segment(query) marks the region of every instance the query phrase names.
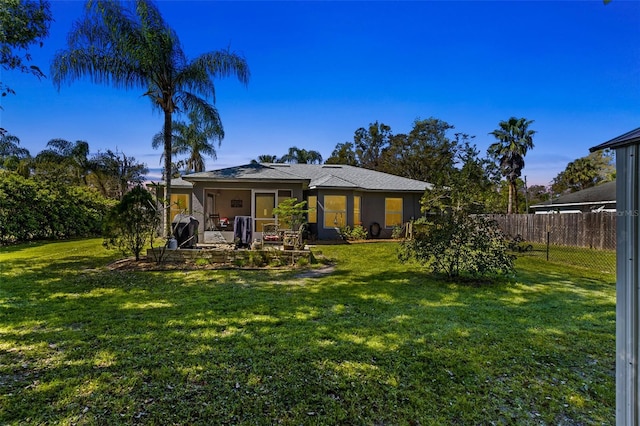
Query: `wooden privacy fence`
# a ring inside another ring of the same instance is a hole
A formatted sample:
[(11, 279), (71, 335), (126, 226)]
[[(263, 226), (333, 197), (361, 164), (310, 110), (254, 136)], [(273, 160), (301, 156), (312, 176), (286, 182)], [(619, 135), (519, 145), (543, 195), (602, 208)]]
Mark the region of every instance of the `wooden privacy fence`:
[(525, 241), (538, 243), (569, 246), (611, 250), (616, 250), (616, 213), (568, 213), (566, 214), (523, 214), (501, 215), (484, 215), (497, 221), (501, 229), (508, 235), (512, 236), (521, 235)]

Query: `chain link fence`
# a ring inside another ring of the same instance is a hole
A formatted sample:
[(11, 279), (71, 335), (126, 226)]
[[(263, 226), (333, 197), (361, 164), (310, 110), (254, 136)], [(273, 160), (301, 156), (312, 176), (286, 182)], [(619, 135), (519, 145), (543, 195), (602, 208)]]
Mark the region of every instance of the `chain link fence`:
[(597, 272), (614, 274), (616, 270), (616, 215), (609, 213), (566, 213), (568, 214), (522, 215), (490, 215), (489, 218), (496, 220), (500, 227), (511, 239), (511, 249), (518, 256), (532, 256), (552, 262), (587, 268)]

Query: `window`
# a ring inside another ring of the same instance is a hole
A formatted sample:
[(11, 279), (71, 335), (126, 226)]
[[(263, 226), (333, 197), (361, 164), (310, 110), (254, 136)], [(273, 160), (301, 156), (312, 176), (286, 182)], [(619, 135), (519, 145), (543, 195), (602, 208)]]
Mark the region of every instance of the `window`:
[(385, 198), (385, 227), (390, 228), (402, 224), (403, 216), (403, 198)]
[(275, 193), (268, 192), (260, 193), (256, 192), (255, 195), (255, 232), (263, 232), (263, 225), (276, 222), (272, 211), (275, 207), (276, 197)]
[(354, 227), (362, 224), (361, 216), (361, 197), (359, 196), (354, 196), (353, 199), (354, 204), (353, 209), (353, 223)]
[(308, 196), (308, 222), (311, 223), (317, 223), (317, 196), (313, 195), (315, 196)]
[(326, 195), (328, 196), (324, 196), (324, 227), (329, 228), (342, 227), (346, 225), (346, 196)]
[(283, 201), (289, 198), (292, 198), (292, 191), (290, 190), (279, 190), (278, 193), (278, 204)]
[(176, 194), (172, 193), (170, 199), (170, 210), (171, 220), (178, 214), (189, 214), (189, 204), (190, 206), (189, 199), (189, 194)]

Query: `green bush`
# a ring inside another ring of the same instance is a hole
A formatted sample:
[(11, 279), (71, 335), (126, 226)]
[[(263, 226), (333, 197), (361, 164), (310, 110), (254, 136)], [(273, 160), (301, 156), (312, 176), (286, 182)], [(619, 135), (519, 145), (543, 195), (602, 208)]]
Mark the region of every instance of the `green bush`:
[(100, 235), (104, 218), (114, 202), (103, 197), (95, 191), (86, 187), (64, 186), (21, 176), (15, 173), (0, 171), (0, 244), (49, 239), (65, 239)]
[(261, 251), (250, 251), (248, 260), (249, 264), (256, 267), (260, 267), (266, 265), (268, 261), (268, 257), (267, 257), (266, 253), (265, 253)]
[(115, 206), (110, 211), (104, 226), (104, 245), (108, 248), (117, 248), (124, 254), (133, 254), (136, 260), (140, 260), (140, 254), (146, 245), (150, 244), (155, 236), (160, 223), (160, 216), (155, 206), (154, 200), (150, 192), (141, 187), (137, 186), (123, 196), (122, 200)]
[(466, 275), (485, 278), (513, 272), (514, 257), (507, 253), (508, 249), (507, 239), (495, 222), (480, 216), (473, 216), (461, 213), (448, 213), (429, 218), (424, 218), (414, 222), (414, 233), (413, 238), (403, 241), (400, 248), (399, 257), (402, 262), (412, 259), (429, 266), (434, 273), (444, 274), (451, 278), (456, 278)]
[(357, 240), (365, 240), (368, 234), (366, 229), (360, 225), (358, 225), (352, 228), (349, 225), (339, 228), (339, 231), (341, 238), (352, 241)]

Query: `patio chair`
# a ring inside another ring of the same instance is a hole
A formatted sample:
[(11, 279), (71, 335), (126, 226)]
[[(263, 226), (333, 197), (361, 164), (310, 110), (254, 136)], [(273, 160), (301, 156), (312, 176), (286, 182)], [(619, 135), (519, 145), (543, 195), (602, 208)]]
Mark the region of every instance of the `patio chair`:
[(281, 232), (280, 232), (276, 223), (263, 224), (262, 239), (263, 243), (274, 243), (279, 244), (282, 240)]

